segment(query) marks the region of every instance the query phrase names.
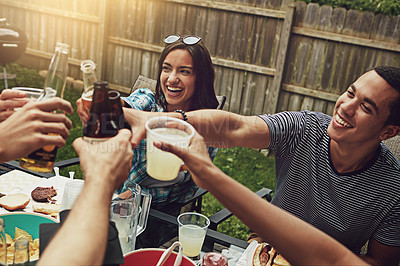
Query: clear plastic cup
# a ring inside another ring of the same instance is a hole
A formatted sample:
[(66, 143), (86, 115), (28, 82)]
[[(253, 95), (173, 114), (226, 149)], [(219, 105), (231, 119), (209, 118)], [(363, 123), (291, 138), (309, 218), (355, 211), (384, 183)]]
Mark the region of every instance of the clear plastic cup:
[(169, 117), (156, 117), (147, 121), (145, 125), (147, 132), (147, 173), (155, 179), (166, 181), (172, 180), (177, 177), (179, 171), (182, 164), (182, 160), (174, 154), (160, 150), (153, 145), (153, 141), (162, 141), (183, 148), (188, 147), (189, 143), (195, 132), (193, 126), (182, 120)]
[(84, 184), (84, 180), (78, 179), (73, 179), (75, 180), (68, 181), (66, 182), (60, 208), (60, 211), (72, 209), (73, 206), (76, 200), (80, 194), (83, 188)]
[(210, 221), (207, 217), (202, 214), (191, 212), (180, 214), (177, 219), (178, 223), (179, 235), (179, 242), (181, 242), (183, 249), (183, 254), (191, 258), (196, 257), (200, 255), (201, 250)]

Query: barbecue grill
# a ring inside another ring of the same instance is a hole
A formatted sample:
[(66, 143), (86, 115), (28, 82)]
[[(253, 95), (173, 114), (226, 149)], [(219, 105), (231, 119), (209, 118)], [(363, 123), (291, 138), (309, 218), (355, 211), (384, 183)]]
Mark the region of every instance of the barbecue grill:
[(25, 32), (18, 28), (14, 26), (8, 25), (6, 18), (0, 18), (0, 63), (3, 67), (5, 86), (7, 89), (7, 77), (5, 65), (16, 61), (25, 52), (28, 40)]

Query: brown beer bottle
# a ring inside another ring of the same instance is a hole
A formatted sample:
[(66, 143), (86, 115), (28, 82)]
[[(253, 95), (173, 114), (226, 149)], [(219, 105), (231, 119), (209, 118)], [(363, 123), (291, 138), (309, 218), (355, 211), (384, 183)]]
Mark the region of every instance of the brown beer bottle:
[(112, 113), (111, 102), (109, 98), (109, 94), (108, 83), (104, 81), (94, 82), (94, 91), (92, 103), (90, 110), (89, 118), (87, 122), (83, 128), (83, 140), (90, 142), (96, 142), (103, 141), (111, 137), (115, 136), (118, 132), (118, 121), (116, 121)]
[(121, 94), (117, 91), (113, 91), (113, 90), (108, 92), (109, 99), (111, 107), (111, 121), (113, 121), (118, 124), (117, 125), (118, 129), (122, 129), (125, 128), (131, 130), (131, 126), (130, 125), (125, 119), (123, 112), (120, 95)]

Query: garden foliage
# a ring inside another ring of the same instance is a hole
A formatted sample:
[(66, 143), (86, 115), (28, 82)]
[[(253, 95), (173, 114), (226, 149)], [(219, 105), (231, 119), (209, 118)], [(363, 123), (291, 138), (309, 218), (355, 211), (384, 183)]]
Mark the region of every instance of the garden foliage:
[(301, 0), (307, 3), (317, 3), (320, 5), (328, 5), (334, 7), (342, 7), (348, 10), (353, 9), (363, 11), (367, 11), (372, 12), (376, 14), (383, 14), (391, 16), (395, 16), (400, 15), (400, 0)]

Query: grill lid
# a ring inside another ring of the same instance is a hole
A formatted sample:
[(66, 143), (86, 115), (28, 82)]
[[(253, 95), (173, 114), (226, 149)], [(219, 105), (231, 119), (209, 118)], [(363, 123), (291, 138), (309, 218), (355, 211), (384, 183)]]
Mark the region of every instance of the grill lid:
[(25, 52), (28, 40), (25, 32), (18, 28), (14, 26), (8, 25), (6, 18), (0, 18), (0, 64), (5, 65), (9, 63), (14, 62)]

